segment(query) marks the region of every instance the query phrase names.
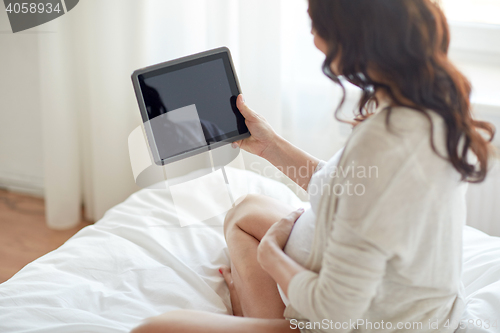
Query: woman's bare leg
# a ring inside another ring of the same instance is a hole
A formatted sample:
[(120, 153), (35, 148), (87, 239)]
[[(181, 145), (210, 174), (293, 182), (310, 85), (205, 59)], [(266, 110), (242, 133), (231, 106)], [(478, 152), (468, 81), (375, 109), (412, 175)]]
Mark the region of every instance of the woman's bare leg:
[[(230, 290), (234, 314), (246, 317), (261, 318), (283, 318), (284, 305), (279, 294), (276, 283), (261, 267), (257, 260), (257, 247), (260, 241), (271, 225), (290, 213), (295, 208), (269, 197), (258, 195), (249, 195), (234, 208), (228, 212), (225, 219), (224, 230), (231, 260), (231, 269), (223, 267), (222, 272)], [(235, 304), (235, 300), (239, 300), (239, 304)]]
[(261, 268), (257, 261), (257, 247), (260, 241), (271, 225), (290, 213), (294, 208), (279, 201), (265, 196), (249, 195), (227, 214), (224, 225), (224, 231), (231, 259), (231, 268), (223, 267), (222, 272), (230, 290), (234, 316), (223, 315), (206, 312), (186, 310), (172, 311), (150, 319), (142, 325), (132, 331), (132, 333), (196, 333), (200, 332), (213, 333), (292, 333), (298, 331), (290, 327), (290, 322), (283, 318), (284, 305), (279, 294), (275, 281)]
[(295, 333), (299, 331), (290, 327), (290, 322), (284, 319), (273, 319), (245, 318), (200, 311), (182, 310), (178, 310), (168, 312), (162, 315), (149, 319), (147, 322), (133, 330), (131, 333), (233, 333)]

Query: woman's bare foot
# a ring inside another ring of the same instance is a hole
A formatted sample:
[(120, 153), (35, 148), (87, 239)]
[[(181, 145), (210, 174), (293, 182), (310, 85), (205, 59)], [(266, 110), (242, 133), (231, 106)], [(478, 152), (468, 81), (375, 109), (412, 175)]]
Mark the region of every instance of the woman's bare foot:
[(222, 266), (218, 271), (222, 274), (229, 289), (230, 294), (230, 298), (232, 306), (233, 314), (235, 316), (239, 316), (243, 317), (243, 313), (241, 308), (241, 304), (238, 295), (234, 286), (234, 284), (231, 272), (231, 268), (227, 266)]

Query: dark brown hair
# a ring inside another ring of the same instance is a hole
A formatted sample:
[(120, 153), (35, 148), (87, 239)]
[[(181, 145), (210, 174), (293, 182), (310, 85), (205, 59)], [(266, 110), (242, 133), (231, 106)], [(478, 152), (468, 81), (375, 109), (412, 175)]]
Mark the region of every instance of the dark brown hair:
[[(491, 144), (495, 131), (494, 126), (489, 123), (473, 119), (469, 100), (471, 89), (470, 83), (449, 60), (447, 55), (450, 39), (448, 23), (440, 7), (430, 0), (309, 0), (309, 14), (312, 20), (312, 26), (318, 35), (327, 42), (328, 50), (322, 72), (344, 89), (344, 96), (335, 114), (338, 120), (343, 121), (337, 115), (345, 99), (345, 90), (339, 78), (330, 68), (332, 61), (339, 57), (338, 74), (363, 90), (356, 119), (365, 119), (371, 115), (369, 106), (377, 103), (375, 92), (382, 90), (398, 105), (410, 107), (423, 113), (432, 121), (426, 110), (433, 110), (444, 119), (446, 126), (446, 134), (447, 158), (461, 175), (463, 180), (471, 182), (482, 182), (487, 174), (489, 156), (492, 151)], [(478, 160), (478, 164), (470, 163), (467, 158), (468, 151), (473, 151)], [(436, 153), (431, 130), (431, 145)], [(387, 123), (391, 112), (389, 107)], [(481, 130), (489, 137), (483, 137)], [(375, 79), (373, 73), (378, 73)]]

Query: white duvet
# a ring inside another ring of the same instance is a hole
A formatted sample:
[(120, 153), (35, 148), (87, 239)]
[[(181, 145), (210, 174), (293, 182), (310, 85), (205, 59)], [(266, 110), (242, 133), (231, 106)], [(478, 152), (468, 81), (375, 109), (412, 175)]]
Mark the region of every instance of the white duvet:
[[(0, 286), (0, 332), (35, 332), (39, 333), (80, 332), (128, 332), (145, 318), (176, 309), (194, 309), (220, 313), (230, 313), (230, 303), (228, 290), (218, 270), (221, 265), (230, 264), (222, 228), (223, 214), (210, 220), (210, 224), (191, 224), (182, 226), (172, 202), (171, 193), (167, 190), (144, 189), (134, 194), (124, 202), (113, 208), (96, 224), (83, 229), (58, 249), (30, 263), (12, 278)], [(500, 308), (500, 239), (489, 236), (467, 226), (464, 230), (464, 272), (463, 279), (468, 295), (468, 309), (464, 319), (495, 319)], [(285, 185), (243, 170), (226, 168), (233, 193), (263, 193), (289, 203), (294, 207), (305, 206)], [(201, 192), (181, 189), (176, 192), (177, 200), (184, 196), (196, 207), (202, 208), (214, 201)], [(461, 330), (469, 332), (499, 332), (498, 323), (496, 328), (480, 329), (475, 324), (473, 329)]]

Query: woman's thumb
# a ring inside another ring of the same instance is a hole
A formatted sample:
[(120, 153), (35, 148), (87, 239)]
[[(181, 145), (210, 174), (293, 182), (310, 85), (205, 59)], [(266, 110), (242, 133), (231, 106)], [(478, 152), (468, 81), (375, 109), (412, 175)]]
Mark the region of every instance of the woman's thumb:
[(240, 94), (237, 99), (237, 107), (241, 114), (247, 119), (255, 116), (254, 112), (246, 105), (245, 100), (242, 94)]
[(245, 99), (243, 94), (239, 94), (238, 99), (241, 101), (239, 102), (245, 103)]

